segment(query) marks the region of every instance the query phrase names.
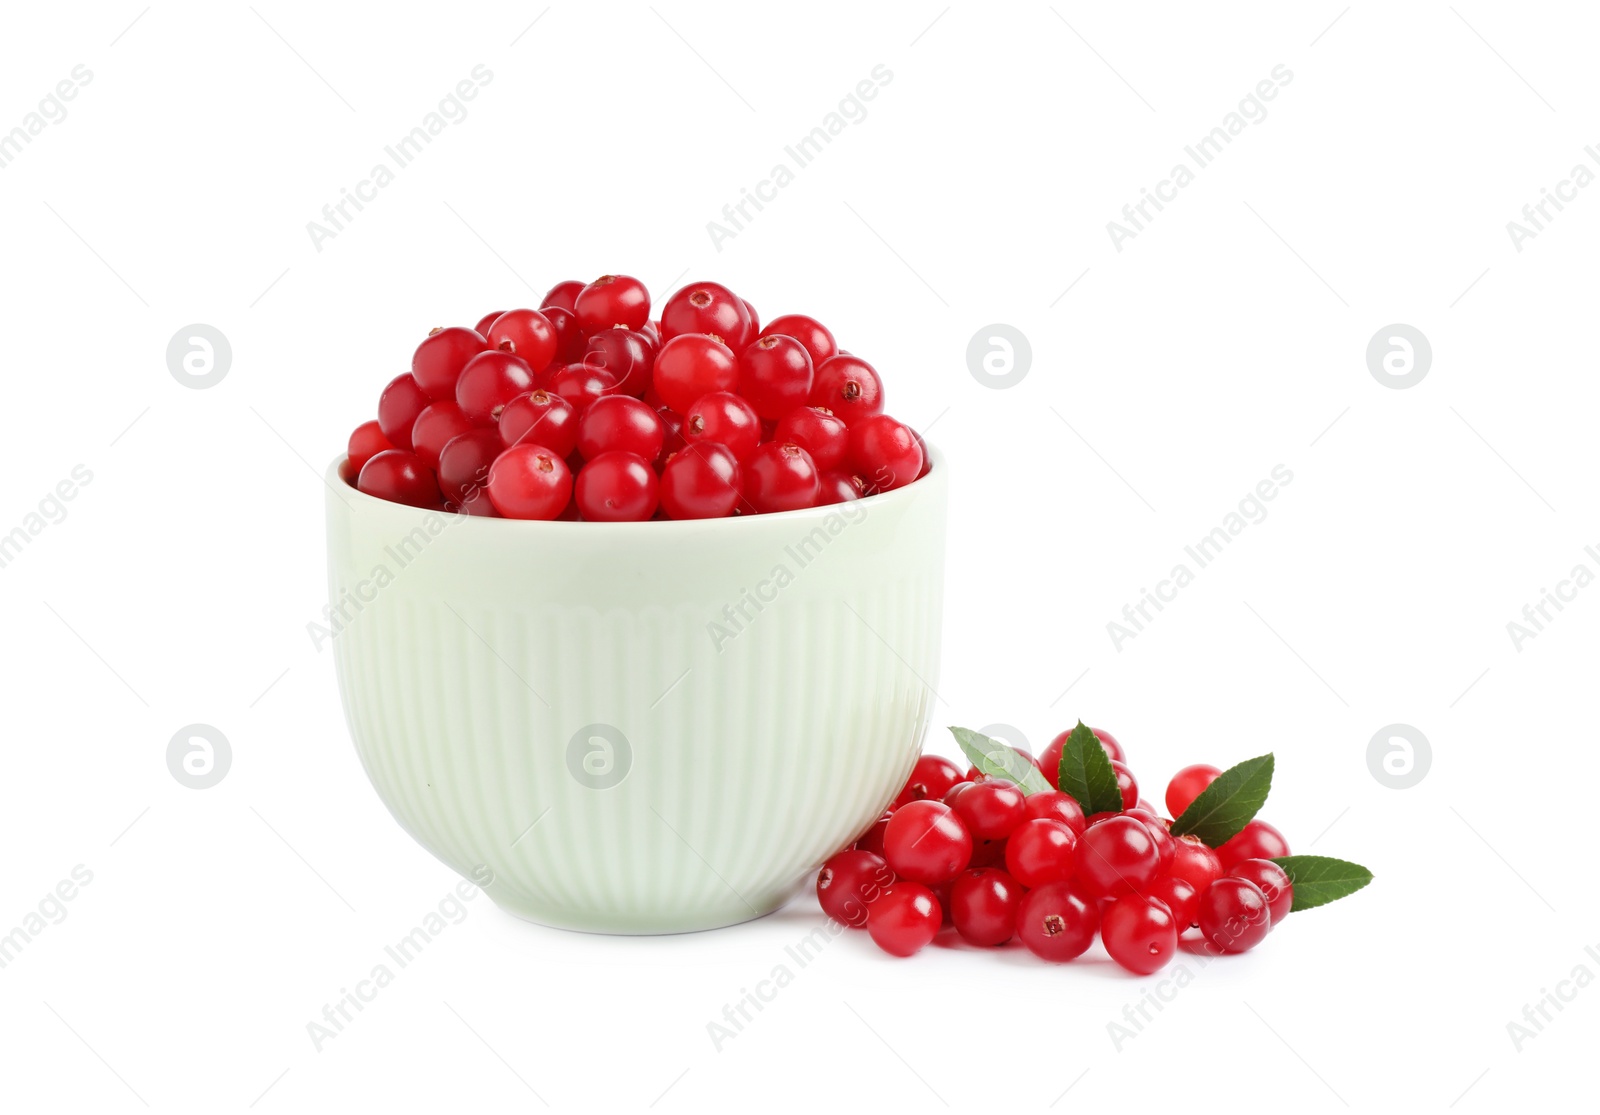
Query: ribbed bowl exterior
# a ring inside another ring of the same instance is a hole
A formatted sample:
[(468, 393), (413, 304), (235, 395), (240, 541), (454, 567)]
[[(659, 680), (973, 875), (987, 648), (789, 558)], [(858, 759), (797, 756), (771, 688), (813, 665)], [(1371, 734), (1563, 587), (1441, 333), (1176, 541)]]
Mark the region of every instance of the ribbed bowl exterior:
[(364, 496), (329, 472), (328, 516), (333, 643), (348, 725), (367, 775), (396, 820), (424, 847), (520, 916), (558, 927), (621, 933), (662, 933), (710, 928), (755, 918), (781, 906), (821, 861), (870, 825), (903, 784), (927, 730), (938, 672), (943, 586), (945, 470), (938, 456), (929, 475), (899, 491), (829, 508), (728, 520), (623, 524), (514, 522), (431, 513)]

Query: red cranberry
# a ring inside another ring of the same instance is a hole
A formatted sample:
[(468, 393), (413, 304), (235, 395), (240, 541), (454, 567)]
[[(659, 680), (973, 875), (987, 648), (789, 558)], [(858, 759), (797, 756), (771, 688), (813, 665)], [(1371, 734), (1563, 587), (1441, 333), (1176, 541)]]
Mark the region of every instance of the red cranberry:
[(573, 405), (560, 395), (542, 390), (536, 390), (511, 400), (501, 413), (498, 427), (503, 443), (508, 447), (521, 444), (542, 446), (561, 458), (569, 456), (576, 447), (579, 416)]
[(1100, 916), (1096, 905), (1088, 901), (1067, 883), (1053, 883), (1030, 891), (1020, 901), (1017, 913), (1016, 935), (1031, 952), (1047, 961), (1067, 962), (1082, 954), (1092, 943), (1100, 924)]
[(661, 507), (671, 519), (696, 519), (725, 517), (733, 513), (740, 499), (737, 460), (726, 447), (715, 443), (706, 442), (681, 449), (668, 458), (660, 474), (659, 487)]
[(451, 439), (441, 450), (438, 474), (438, 481), (445, 498), (453, 504), (459, 505), (475, 499), (486, 485), (491, 467), (505, 449), (497, 430), (476, 428)]
[(620, 394), (604, 396), (594, 401), (579, 419), (577, 448), (588, 460), (608, 451), (619, 450), (636, 454), (648, 461), (656, 461), (664, 445), (665, 427), (655, 411), (639, 399)]
[(1167, 872), (1188, 882), (1200, 894), (1223, 873), (1222, 864), (1216, 852), (1193, 835), (1185, 835), (1174, 838), (1174, 856)]
[(876, 902), (868, 910), (868, 932), (874, 942), (884, 951), (899, 957), (910, 956), (930, 942), (942, 926), (943, 912), (934, 894), (928, 887), (909, 881), (897, 881), (887, 888)]
[(798, 340), (781, 334), (761, 338), (744, 349), (738, 358), (738, 392), (746, 398), (762, 418), (775, 420), (806, 403), (812, 385), (813, 369), (810, 357)]
[(680, 335), (709, 334), (719, 339), (734, 352), (741, 352), (756, 337), (750, 310), (740, 298), (727, 288), (718, 283), (703, 282), (686, 285), (672, 295), (662, 307), (659, 322), (662, 339), (667, 342)]
[(442, 498), (435, 475), (413, 452), (400, 449), (390, 449), (378, 453), (369, 459), (360, 470), (356, 485), (360, 491), (378, 498), (422, 508), (436, 510), (442, 506)]
[(546, 306), (540, 309), (556, 334), (557, 348), (551, 365), (562, 365), (580, 362), (586, 349), (587, 340), (577, 322), (576, 317), (571, 311), (558, 306)]
[(961, 768), (945, 757), (925, 753), (917, 759), (900, 794), (895, 800), (892, 807), (897, 808), (912, 801), (942, 798), (948, 790), (961, 780)]
[(657, 476), (643, 457), (629, 452), (610, 451), (588, 460), (578, 474), (575, 486), (575, 497), (579, 511), (586, 520), (612, 522), (648, 520), (657, 510), (659, 493)]
[(405, 372), (392, 380), (385, 388), (378, 403), (377, 420), (382, 433), (392, 446), (409, 452), (413, 447), (411, 432), (417, 417), (432, 401), (417, 383), (413, 375)]
[(1040, 791), (1026, 796), (1024, 813), (1027, 818), (1048, 818), (1062, 821), (1080, 837), (1087, 827), (1087, 820), (1076, 800), (1063, 791)]
[(454, 398), (457, 379), (468, 361), (491, 346), (479, 331), (458, 327), (433, 329), (416, 349), (412, 359), (412, 374), (418, 384), (431, 400), (449, 400)]
[(922, 800), (912, 802), (896, 810), (887, 827), (884, 838), (885, 858), (899, 877), (926, 884), (934, 884), (949, 880), (968, 865), (972, 849), (972, 840), (964, 825), (951, 808), (936, 800)]
[(1255, 884), (1245, 880), (1225, 877), (1214, 882), (1201, 893), (1197, 918), (1202, 935), (1214, 947), (1224, 953), (1242, 953), (1256, 946), (1271, 929), (1271, 917), (1269, 905), (1263, 893)]
[(792, 337), (805, 347), (814, 367), (837, 354), (837, 346), (831, 332), (817, 320), (806, 315), (791, 314), (780, 316), (767, 323), (760, 333), (762, 337), (781, 335)]
[(1141, 975), (1149, 975), (1163, 967), (1172, 959), (1177, 949), (1178, 927), (1174, 917), (1165, 904), (1135, 895), (1127, 895), (1114, 901), (1102, 916), (1101, 937), (1107, 951), (1116, 962), (1124, 968)]
[(738, 395), (725, 391), (713, 391), (700, 397), (685, 411), (680, 433), (687, 444), (714, 443), (724, 445), (740, 463), (748, 461), (758, 447), (760, 436), (760, 422), (749, 403)]
[(455, 402), (446, 400), (433, 403), (424, 409), (418, 416), (412, 428), (412, 441), (414, 450), (429, 468), (437, 470), (443, 447), (456, 436), (469, 432), (476, 427)]
[(1005, 872), (990, 867), (963, 871), (952, 884), (949, 909), (957, 933), (969, 943), (980, 946), (998, 946), (1010, 939), (1015, 931), (1017, 911), (1024, 894), (1024, 888)]
[(819, 469), (825, 472), (845, 467), (849, 444), (849, 429), (842, 420), (825, 409), (808, 406), (800, 406), (790, 410), (779, 420), (774, 430), (772, 440), (797, 444), (808, 451)]
[(504, 310), (497, 310), (489, 313), (480, 318), (473, 330), (482, 337), (487, 338), (489, 329), (493, 324), (495, 320), (505, 312)]
[(1114, 815), (1097, 824), (1091, 824), (1079, 842), (1076, 879), (1092, 894), (1114, 896), (1133, 891), (1140, 891), (1154, 878), (1159, 866), (1159, 857), (1154, 841), (1146, 827), (1140, 821), (1121, 815)]
[(467, 417), (477, 423), (497, 422), (504, 407), (518, 395), (531, 391), (534, 387), (533, 370), (525, 360), (509, 352), (490, 350), (473, 357), (462, 370), (456, 385), (456, 401)]
[(875, 854), (882, 855), (884, 850), (884, 836), (886, 832), (888, 823), (894, 814), (891, 810), (881, 815), (879, 819), (870, 826), (854, 844), (854, 849), (874, 852)]
[(818, 506), (842, 503), (860, 499), (864, 494), (860, 480), (847, 473), (835, 471), (822, 472), (819, 482)]
[(846, 850), (831, 857), (819, 871), (816, 883), (817, 897), (825, 915), (850, 928), (865, 928), (868, 918), (868, 907), (881, 897), (894, 878), (885, 860), (879, 855), (867, 851)]
[(598, 398), (615, 392), (619, 386), (614, 376), (605, 369), (584, 364), (570, 364), (555, 371), (549, 377), (546, 388), (568, 400), (580, 415)]
[(1247, 859), (1234, 864), (1228, 871), (1228, 877), (1242, 879), (1255, 885), (1261, 890), (1268, 903), (1272, 926), (1276, 927), (1291, 911), (1293, 900), (1293, 887), (1289, 875), (1281, 866), (1267, 859)]
[(357, 427), (350, 436), (347, 448), (347, 479), (353, 482), (366, 462), (378, 453), (395, 448), (383, 434), (379, 423), (374, 419)]
[(1164, 903), (1172, 914), (1179, 934), (1196, 924), (1199, 900), (1199, 893), (1187, 880), (1171, 875), (1160, 875), (1145, 888), (1145, 897)]
[(541, 303), (541, 309), (553, 306), (558, 307), (570, 313), (574, 312), (576, 297), (587, 285), (579, 280), (566, 280), (558, 283), (548, 291)]
[(815, 368), (809, 404), (829, 409), (848, 425), (853, 425), (859, 420), (881, 413), (883, 408), (883, 393), (881, 381), (873, 367), (857, 357), (840, 354), (824, 361)]
[(975, 839), (1004, 840), (1026, 819), (1025, 797), (1015, 785), (999, 780), (991, 780), (981, 784), (961, 783), (972, 787), (971, 792), (962, 796), (962, 800), (952, 804)]
[(1240, 832), (1217, 848), (1217, 853), (1224, 870), (1230, 870), (1234, 865), (1247, 859), (1274, 859), (1290, 855), (1290, 850), (1286, 840), (1278, 830), (1261, 820), (1251, 820)]
[(1064, 882), (1072, 878), (1077, 855), (1078, 838), (1066, 824), (1058, 820), (1035, 819), (1023, 821), (1011, 832), (1006, 843), (1005, 861), (1008, 872), (1025, 886), (1033, 888), (1056, 882)]
[(651, 386), (655, 352), (643, 334), (618, 327), (599, 331), (589, 336), (582, 359), (583, 363), (606, 369), (618, 382), (618, 392), (638, 397)]
[(909, 483), (920, 475), (922, 463), (922, 447), (906, 426), (890, 416), (879, 414), (858, 419), (849, 429), (848, 456), (857, 474), (861, 476), (868, 490), (875, 492), (890, 491)]
[(1195, 764), (1182, 769), (1171, 779), (1165, 793), (1165, 804), (1170, 815), (1175, 819), (1180, 816), (1203, 790), (1223, 772), (1218, 768), (1208, 764)]
[(1130, 769), (1123, 763), (1117, 760), (1110, 760), (1121, 795), (1124, 810), (1135, 808), (1138, 802), (1138, 785)]
[(604, 275), (584, 287), (575, 297), (573, 309), (583, 330), (590, 334), (613, 327), (636, 331), (649, 320), (650, 300), (644, 284), (637, 279), (626, 275)]
[(737, 383), (737, 365), (731, 350), (715, 338), (701, 334), (686, 334), (670, 338), (656, 357), (653, 369), (653, 386), (665, 404), (685, 414), (695, 401), (710, 392), (732, 391)]
[(742, 474), (744, 486), (742, 495), (758, 513), (790, 511), (814, 506), (820, 493), (820, 480), (815, 466), (807, 452), (793, 444), (770, 442), (758, 447), (745, 464)]
[(492, 325), (487, 339), (493, 349), (515, 355), (523, 359), (535, 375), (547, 368), (555, 357), (559, 344), (559, 338), (553, 325), (540, 311), (531, 309), (515, 309), (507, 312)]
[(524, 444), (505, 449), (493, 462), (488, 473), (487, 492), (489, 500), (497, 511), (506, 518), (541, 520), (553, 520), (559, 517), (571, 501), (573, 483), (570, 471), (562, 459), (548, 448), (532, 444)]

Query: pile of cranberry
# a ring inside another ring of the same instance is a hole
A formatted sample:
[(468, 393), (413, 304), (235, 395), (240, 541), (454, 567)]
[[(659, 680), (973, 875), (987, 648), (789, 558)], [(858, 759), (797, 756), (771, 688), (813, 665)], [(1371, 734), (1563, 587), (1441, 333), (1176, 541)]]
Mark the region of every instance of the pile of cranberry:
[(883, 412), (883, 386), (872, 365), (838, 348), (830, 331), (814, 318), (792, 313), (762, 325), (750, 304), (720, 283), (692, 282), (669, 298), (652, 321), (650, 296), (639, 279), (607, 274), (590, 283), (565, 280), (550, 290), (540, 308), (492, 312), (470, 327), (435, 328), (416, 349), (410, 372), (394, 378), (380, 396), (377, 419), (360, 425), (350, 436), (344, 478), (365, 493), (400, 503), (473, 515), (550, 520), (637, 521), (655, 518), (692, 519), (787, 511), (840, 502), (901, 487), (925, 473), (929, 459), (919, 434)]
[[(1116, 774), (1124, 809), (1087, 817), (1071, 794), (1054, 790), (1026, 794), (1012, 781), (990, 778), (938, 756), (922, 755), (897, 801), (852, 847), (830, 858), (818, 874), (816, 893), (826, 914), (850, 928), (865, 927), (878, 946), (895, 956), (911, 956), (949, 924), (971, 945), (1000, 946), (1015, 937), (1038, 957), (1062, 963), (1082, 955), (1099, 936), (1112, 959), (1133, 973), (1152, 974), (1173, 959), (1182, 933), (1197, 928), (1202, 948), (1233, 954), (1251, 949), (1290, 912), (1294, 893), (1288, 873), (1271, 859), (1290, 854), (1286, 841), (1274, 827), (1255, 819), (1215, 850), (1191, 835), (1172, 836), (1171, 822), (1144, 800), (1114, 736), (1094, 728)], [(1223, 772), (1211, 765), (1194, 765), (1179, 771), (1166, 788), (1165, 805), (1176, 818)], [(1070, 732), (1062, 732), (1033, 764), (1052, 786)]]

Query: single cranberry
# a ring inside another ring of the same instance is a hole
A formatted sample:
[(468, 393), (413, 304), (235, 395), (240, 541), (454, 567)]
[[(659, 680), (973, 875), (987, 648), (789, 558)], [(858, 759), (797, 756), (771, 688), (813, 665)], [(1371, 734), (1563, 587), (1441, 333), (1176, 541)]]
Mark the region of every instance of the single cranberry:
[(640, 399), (619, 394), (604, 396), (594, 401), (579, 419), (577, 447), (585, 458), (593, 458), (608, 451), (619, 450), (636, 454), (651, 463), (659, 457), (664, 443), (665, 427), (657, 413)]
[(840, 354), (826, 360), (816, 367), (809, 401), (811, 405), (827, 408), (852, 427), (859, 420), (881, 413), (884, 404), (881, 380), (871, 365), (853, 356)]
[(816, 882), (816, 893), (823, 912), (835, 921), (852, 928), (865, 928), (868, 918), (868, 907), (880, 898), (895, 879), (885, 860), (879, 855), (867, 851), (847, 850), (835, 854), (820, 868)]
[(760, 422), (754, 410), (746, 400), (728, 391), (713, 391), (700, 397), (685, 411), (680, 432), (687, 444), (714, 443), (725, 445), (741, 463), (750, 460), (760, 441)]
[(547, 292), (541, 303), (541, 309), (553, 306), (558, 307), (568, 312), (574, 312), (576, 297), (587, 285), (579, 280), (566, 280), (558, 283)]
[(437, 470), (444, 445), (455, 437), (473, 430), (477, 426), (465, 414), (455, 402), (446, 400), (432, 403), (419, 414), (412, 428), (412, 441), (414, 450), (430, 468)]
[(968, 865), (972, 850), (972, 839), (961, 820), (951, 808), (936, 800), (920, 800), (911, 802), (897, 809), (889, 822), (884, 838), (885, 858), (898, 877), (926, 884), (933, 884), (949, 880)]
[(1006, 843), (1005, 861), (1008, 872), (1025, 886), (1032, 888), (1055, 882), (1065, 882), (1073, 876), (1077, 855), (1078, 837), (1064, 822), (1046, 819), (1023, 820), (1010, 834)]
[(683, 420), (681, 415), (667, 407), (658, 405), (655, 408), (658, 415), (662, 420), (665, 430), (665, 439), (663, 449), (663, 459), (668, 456), (685, 448), (688, 444), (682, 435)]
[(1136, 813), (1124, 813), (1124, 816), (1132, 816), (1139, 820), (1146, 828), (1155, 844), (1158, 857), (1158, 872), (1165, 872), (1170, 869), (1176, 853), (1176, 841), (1159, 821), (1151, 818), (1143, 810)]
[(534, 387), (533, 371), (527, 362), (513, 353), (491, 350), (473, 357), (463, 369), (456, 385), (456, 401), (467, 417), (477, 423), (497, 422), (504, 407), (518, 395), (531, 391)]
[(858, 838), (853, 847), (858, 850), (870, 851), (881, 856), (884, 851), (884, 838), (888, 824), (894, 813), (890, 809), (883, 814)]
[(429, 395), (420, 387), (412, 374), (404, 373), (392, 380), (381, 394), (377, 410), (377, 421), (384, 436), (396, 449), (412, 450), (411, 432), (417, 417), (432, 401)]
[(650, 300), (644, 284), (637, 279), (627, 275), (604, 275), (584, 287), (575, 298), (573, 308), (581, 327), (589, 334), (615, 327), (631, 330), (639, 329), (649, 320)]
[(737, 460), (726, 447), (715, 443), (705, 442), (679, 450), (668, 457), (662, 469), (659, 481), (660, 503), (667, 516), (673, 519), (697, 519), (725, 517), (733, 513), (740, 500)]
[(738, 392), (746, 398), (762, 418), (775, 420), (806, 403), (812, 385), (813, 369), (810, 357), (798, 340), (781, 334), (763, 337), (746, 347), (738, 357)]
[(542, 446), (558, 457), (565, 458), (573, 452), (577, 443), (579, 415), (574, 406), (559, 394), (537, 389), (529, 393), (515, 397), (501, 412), (498, 427), (503, 443), (508, 447), (523, 444)]
[(794, 443), (807, 450), (820, 470), (827, 471), (846, 468), (849, 443), (849, 429), (842, 420), (822, 407), (800, 406), (791, 409), (778, 420), (771, 440)]
[(1188, 882), (1198, 892), (1203, 893), (1210, 884), (1221, 876), (1223, 870), (1221, 862), (1215, 851), (1191, 834), (1174, 837), (1174, 856), (1167, 872)]
[(1107, 951), (1119, 965), (1139, 975), (1151, 975), (1166, 965), (1176, 953), (1178, 929), (1174, 916), (1165, 904), (1135, 895), (1127, 895), (1114, 901), (1102, 916), (1101, 937)]
[(455, 397), (456, 382), (467, 362), (490, 347), (480, 331), (459, 327), (433, 329), (416, 349), (412, 359), (412, 374), (418, 384), (431, 400), (449, 400)]
[(1254, 883), (1241, 879), (1224, 877), (1213, 882), (1200, 896), (1197, 919), (1203, 938), (1218, 950), (1225, 953), (1243, 953), (1261, 942), (1270, 930), (1272, 922), (1270, 908), (1263, 892)]
[(899, 957), (911, 956), (935, 937), (943, 922), (943, 912), (936, 897), (927, 886), (908, 881), (895, 881), (869, 909), (867, 930), (874, 942), (884, 951)]
[(578, 363), (565, 366), (556, 370), (549, 377), (544, 389), (554, 392), (568, 400), (580, 415), (597, 399), (617, 391), (618, 384), (614, 376), (603, 368)]
[(952, 883), (949, 911), (958, 934), (969, 943), (980, 946), (999, 946), (1014, 936), (1018, 908), (1025, 892), (1023, 887), (1006, 872), (991, 867), (963, 871)]
[(668, 299), (661, 309), (659, 324), (663, 341), (668, 342), (681, 335), (708, 334), (717, 338), (735, 352), (741, 352), (756, 337), (749, 308), (737, 295), (719, 283), (699, 282), (682, 287)]
[(807, 452), (794, 444), (770, 442), (758, 447), (750, 457), (742, 471), (744, 497), (757, 513), (790, 511), (814, 506), (820, 494), (820, 479), (816, 468)]
[[(973, 788), (976, 784), (969, 781), (963, 780), (957, 782), (950, 787), (940, 799), (945, 804), (954, 807), (958, 798), (967, 791)], [(979, 837), (974, 836), (975, 847)]]
[(1087, 827), (1087, 820), (1078, 802), (1067, 793), (1060, 791), (1040, 791), (1026, 796), (1024, 813), (1027, 819), (1046, 818), (1062, 821), (1080, 837)]
[(890, 491), (901, 487), (917, 478), (921, 471), (923, 450), (908, 427), (888, 415), (878, 414), (859, 418), (849, 429), (848, 457), (857, 475), (861, 476), (868, 490), (874, 492)]
[(924, 754), (917, 759), (901, 792), (895, 800), (892, 807), (897, 808), (912, 801), (942, 798), (947, 791), (961, 780), (961, 767), (940, 755)]
[(754, 306), (746, 299), (740, 296), (740, 301), (745, 309), (750, 321), (750, 329), (752, 333), (752, 343), (754, 343), (754, 339), (758, 339), (761, 327), (759, 315)]
[(1290, 855), (1290, 850), (1286, 840), (1277, 829), (1261, 820), (1252, 820), (1237, 834), (1216, 849), (1224, 870), (1230, 870), (1234, 865), (1247, 859), (1274, 859)]
[(518, 356), (526, 362), (532, 372), (536, 374), (546, 369), (554, 359), (559, 345), (559, 338), (553, 325), (540, 311), (531, 309), (515, 309), (506, 312), (491, 326), (487, 339), (491, 348)]
[(837, 354), (837, 345), (831, 332), (817, 320), (806, 315), (790, 314), (780, 316), (767, 323), (760, 331), (760, 336), (784, 335), (794, 338), (806, 349), (814, 368)]
[(445, 444), (440, 453), (438, 473), (438, 482), (446, 500), (457, 506), (476, 497), (486, 485), (491, 467), (497, 458), (505, 449), (497, 431), (493, 429), (474, 428), (453, 438)]
[(1139, 799), (1137, 783), (1130, 769), (1122, 762), (1114, 759), (1109, 761), (1115, 773), (1118, 786), (1121, 793), (1124, 810), (1131, 809), (1137, 805)]
[(561, 458), (548, 448), (533, 444), (522, 444), (503, 450), (491, 465), (487, 479), (488, 499), (499, 513), (509, 519), (553, 520), (559, 517), (571, 501), (573, 481), (569, 469)]
[(588, 460), (577, 475), (575, 495), (579, 511), (586, 520), (612, 522), (648, 520), (657, 510), (659, 493), (657, 476), (643, 457), (629, 452), (610, 451)]
[(655, 352), (642, 333), (619, 328), (608, 328), (590, 335), (582, 359), (584, 363), (603, 368), (617, 379), (620, 393), (637, 397), (652, 385), (652, 380)]
[(1269, 906), (1272, 927), (1276, 927), (1291, 911), (1293, 902), (1293, 886), (1289, 875), (1282, 867), (1268, 859), (1248, 859), (1238, 862), (1228, 869), (1228, 877), (1242, 879), (1255, 885), (1261, 890)]
[(563, 365), (580, 361), (586, 349), (587, 340), (577, 322), (576, 317), (571, 311), (558, 306), (547, 306), (540, 309), (556, 334), (557, 348), (551, 365)]
[(1177, 772), (1170, 781), (1165, 793), (1165, 804), (1172, 818), (1178, 818), (1199, 795), (1205, 789), (1223, 772), (1218, 768), (1208, 764), (1194, 764), (1186, 767)]
[(443, 501), (435, 475), (415, 453), (400, 449), (389, 449), (375, 454), (361, 468), (356, 484), (358, 490), (381, 499), (432, 510), (441, 509)]
[(863, 486), (859, 479), (850, 474), (837, 471), (827, 471), (820, 474), (817, 506), (842, 503), (860, 499), (864, 496)]
[(1004, 840), (1026, 819), (1025, 796), (1015, 785), (1001, 780), (991, 780), (981, 784), (971, 784), (972, 792), (965, 794), (960, 802), (952, 804), (974, 837), (991, 840)]
[(1054, 962), (1066, 962), (1078, 957), (1092, 944), (1100, 924), (1098, 908), (1067, 883), (1057, 882), (1032, 890), (1023, 897), (1017, 911), (1016, 935), (1029, 950), (1042, 959)]
[(1090, 825), (1079, 842), (1076, 879), (1092, 894), (1114, 896), (1133, 891), (1140, 891), (1154, 878), (1159, 867), (1159, 856), (1154, 841), (1147, 828), (1140, 821), (1119, 814)]
[(1092, 728), (1091, 730), (1100, 742), (1108, 757), (1113, 760), (1126, 763), (1126, 756), (1115, 736), (1108, 731), (1098, 728)]
[(692, 404), (707, 393), (733, 390), (737, 382), (737, 364), (732, 351), (714, 337), (696, 333), (674, 336), (665, 343), (656, 358), (653, 369), (653, 385), (663, 402), (681, 413), (686, 413)]
[(481, 317), (473, 329), (481, 336), (487, 338), (490, 326), (492, 326), (495, 320), (505, 312), (504, 310), (497, 310), (489, 313)]
[(1172, 914), (1179, 934), (1196, 924), (1199, 899), (1199, 892), (1187, 880), (1168, 874), (1157, 876), (1145, 889), (1144, 893), (1147, 898), (1163, 902)]
[(351, 433), (347, 447), (346, 478), (353, 483), (365, 463), (378, 453), (395, 448), (384, 435), (377, 420), (371, 420), (360, 425)]

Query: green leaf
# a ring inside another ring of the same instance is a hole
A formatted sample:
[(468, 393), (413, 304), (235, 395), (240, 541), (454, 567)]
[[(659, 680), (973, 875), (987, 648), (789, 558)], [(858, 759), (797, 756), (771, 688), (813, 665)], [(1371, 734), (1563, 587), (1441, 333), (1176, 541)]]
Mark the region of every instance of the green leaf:
[(1291, 912), (1317, 907), (1349, 895), (1366, 886), (1373, 878), (1371, 871), (1360, 865), (1330, 857), (1310, 855), (1290, 855), (1272, 860), (1287, 872), (1293, 885), (1293, 899)]
[(1017, 784), (1026, 795), (1052, 789), (1037, 769), (1026, 757), (1007, 745), (983, 734), (953, 725), (950, 729), (964, 754), (980, 772), (990, 777), (1003, 779)]
[(1122, 812), (1123, 803), (1115, 772), (1102, 745), (1091, 729), (1080, 721), (1072, 731), (1063, 749), (1056, 776), (1059, 789), (1073, 797), (1082, 809), (1086, 817), (1105, 812)]
[(1255, 815), (1268, 796), (1274, 767), (1274, 756), (1269, 754), (1244, 761), (1225, 771), (1206, 788), (1174, 822), (1171, 828), (1172, 835), (1193, 834), (1215, 849), (1237, 834)]

